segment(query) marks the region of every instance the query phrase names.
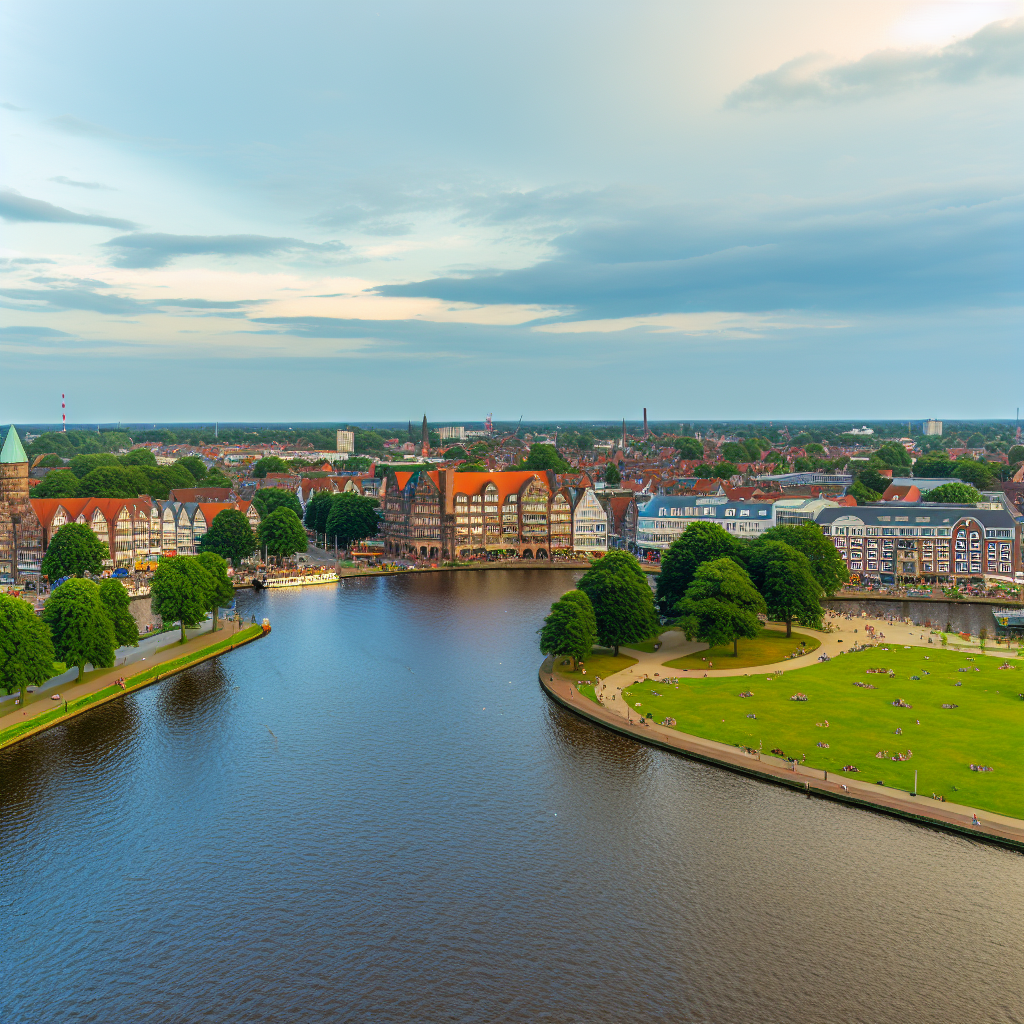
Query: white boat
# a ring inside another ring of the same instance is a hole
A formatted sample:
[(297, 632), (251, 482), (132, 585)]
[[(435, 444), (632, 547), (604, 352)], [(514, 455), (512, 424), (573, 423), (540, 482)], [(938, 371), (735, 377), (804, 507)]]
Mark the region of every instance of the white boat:
[(338, 582), (340, 578), (336, 571), (326, 571), (321, 573), (276, 577), (254, 577), (252, 581), (254, 588), (258, 590), (308, 586)]

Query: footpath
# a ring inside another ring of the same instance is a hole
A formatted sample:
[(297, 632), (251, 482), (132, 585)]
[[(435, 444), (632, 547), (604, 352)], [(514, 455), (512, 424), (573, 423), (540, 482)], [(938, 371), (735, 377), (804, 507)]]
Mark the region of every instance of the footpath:
[[(69, 718), (132, 691), (159, 681), (184, 669), (266, 635), (264, 628), (222, 619), (223, 624), (217, 632), (203, 631), (183, 644), (171, 638), (167, 645), (153, 650), (128, 666), (123, 662), (119, 650), (118, 664), (109, 669), (88, 673), (83, 681), (62, 684), (56, 694), (50, 680), (40, 691), (30, 695), (25, 707), (17, 706), (0, 715), (0, 749), (59, 724)], [(123, 680), (124, 688), (116, 685), (118, 679)], [(178, 633), (167, 633), (164, 637), (176, 637)], [(160, 672), (160, 666), (167, 666), (167, 671)]]
[[(538, 675), (542, 686), (550, 696), (571, 711), (602, 726), (644, 742), (747, 775), (806, 792), (808, 796), (827, 798), (950, 830), (1024, 851), (1024, 821), (985, 810), (976, 812), (981, 825), (973, 825), (974, 808), (883, 788), (844, 776), (829, 778), (825, 771), (795, 764), (760, 752), (748, 753), (740, 748), (685, 733), (650, 722), (644, 724), (631, 715), (626, 701), (605, 699), (633, 682), (658, 676), (704, 675), (704, 668), (685, 671), (666, 667), (663, 663), (707, 648), (706, 644), (688, 642), (679, 630), (662, 633), (662, 648), (652, 654), (622, 647), (622, 651), (638, 662), (602, 680), (595, 688), (600, 704), (584, 696), (568, 678), (553, 670), (553, 658), (546, 658)], [(869, 622), (887, 643), (942, 649), (940, 643), (929, 644), (930, 630), (906, 624), (861, 618), (837, 617), (831, 620), (834, 632), (826, 633), (801, 627), (799, 631), (821, 641), (822, 646), (806, 657), (741, 669), (708, 669), (707, 677), (775, 674), (813, 665), (822, 653), (832, 657), (862, 641), (875, 642), (863, 630)], [(969, 643), (958, 638), (955, 647), (982, 653), (977, 642)], [(983, 653), (1003, 659), (1016, 655), (989, 647)]]

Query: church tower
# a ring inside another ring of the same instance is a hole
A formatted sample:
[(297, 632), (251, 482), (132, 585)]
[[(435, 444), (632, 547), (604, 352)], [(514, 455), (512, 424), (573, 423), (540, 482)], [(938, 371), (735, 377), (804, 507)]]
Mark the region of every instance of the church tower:
[(424, 413), (422, 423), (421, 446), (421, 454), (424, 458), (429, 455), (429, 435), (427, 418)]
[(16, 583), (25, 572), (38, 573), (42, 555), (42, 529), (29, 501), (29, 460), (16, 430), (12, 424), (0, 452), (0, 582)]

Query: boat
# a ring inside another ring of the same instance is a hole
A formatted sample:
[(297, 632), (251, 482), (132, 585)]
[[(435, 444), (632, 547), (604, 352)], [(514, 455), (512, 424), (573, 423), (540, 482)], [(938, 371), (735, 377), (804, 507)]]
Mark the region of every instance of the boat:
[(274, 577), (252, 577), (252, 587), (257, 590), (276, 589), (290, 587), (298, 587), (334, 583), (338, 582), (340, 578), (336, 571), (331, 570), (326, 572)]

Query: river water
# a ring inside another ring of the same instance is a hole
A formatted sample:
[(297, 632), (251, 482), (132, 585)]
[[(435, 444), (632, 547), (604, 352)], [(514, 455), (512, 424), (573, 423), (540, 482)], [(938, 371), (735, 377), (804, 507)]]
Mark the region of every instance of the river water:
[(550, 602), (573, 583), (573, 573), (537, 570), (349, 580), (337, 587), (245, 595), (243, 612), (272, 619), (271, 636), (0, 753), (0, 823), (4, 871), (0, 895), (6, 964), (0, 1020), (10, 1022), (604, 1021), (937, 1022), (1024, 1020), (1020, 959), (1024, 919), (1024, 858), (1012, 852), (790, 792), (670, 755), (585, 723), (547, 700), (537, 684), (536, 629)]

